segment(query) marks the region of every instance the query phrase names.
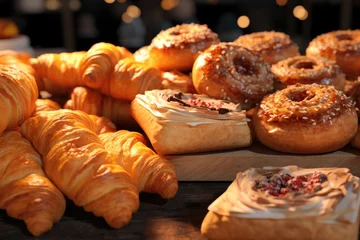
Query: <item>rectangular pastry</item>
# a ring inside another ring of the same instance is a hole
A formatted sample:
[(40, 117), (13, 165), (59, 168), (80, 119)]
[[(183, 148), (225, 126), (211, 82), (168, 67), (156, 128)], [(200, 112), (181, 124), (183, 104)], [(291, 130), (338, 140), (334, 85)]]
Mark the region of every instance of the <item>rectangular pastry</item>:
[(210, 239), (240, 239), (244, 240), (251, 239), (269, 240), (274, 239), (280, 240), (287, 239), (295, 240), (299, 239), (314, 240), (353, 240), (358, 239), (360, 198), (359, 193), (359, 178), (354, 176), (345, 168), (319, 168), (307, 169), (294, 166), (288, 166), (279, 168), (268, 167), (257, 169), (253, 168), (238, 174), (236, 178), (225, 192), (208, 207), (209, 211), (202, 222), (201, 233)]
[(244, 110), (239, 109), (239, 105), (221, 100), (212, 99), (204, 95), (191, 94), (179, 92), (180, 91), (165, 89), (167, 90), (154, 90), (145, 92), (145, 94), (138, 94), (131, 104), (131, 114), (145, 132), (157, 153), (161, 155), (179, 154), (195, 152), (201, 152), (246, 147), (252, 143), (252, 139), (246, 116)]

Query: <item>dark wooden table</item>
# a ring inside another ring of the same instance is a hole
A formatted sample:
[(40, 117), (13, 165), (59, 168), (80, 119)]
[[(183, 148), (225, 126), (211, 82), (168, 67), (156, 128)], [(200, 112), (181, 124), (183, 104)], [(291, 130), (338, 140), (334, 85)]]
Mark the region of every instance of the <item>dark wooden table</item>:
[[(97, 218), (90, 213), (86, 213), (82, 208), (77, 207), (70, 201), (68, 201), (66, 211), (63, 217), (50, 231), (38, 238), (55, 240), (60, 239), (74, 240), (85, 239), (118, 239), (122, 240), (127, 239), (131, 240), (144, 239), (163, 239), (169, 240), (174, 239), (179, 240), (192, 239), (190, 240), (204, 239), (201, 235), (199, 230), (203, 219), (207, 212), (208, 205), (224, 192), (231, 182), (179, 182), (179, 190), (175, 198), (168, 200), (164, 200), (156, 195), (150, 194), (140, 194), (141, 205), (138, 212), (134, 214), (132, 221), (126, 226), (119, 230), (115, 230), (108, 227), (105, 221), (101, 218)], [(28, 232), (23, 222), (19, 220), (15, 220), (7, 216), (5, 211), (0, 211), (0, 240), (11, 239), (17, 240), (28, 239), (34, 239)]]

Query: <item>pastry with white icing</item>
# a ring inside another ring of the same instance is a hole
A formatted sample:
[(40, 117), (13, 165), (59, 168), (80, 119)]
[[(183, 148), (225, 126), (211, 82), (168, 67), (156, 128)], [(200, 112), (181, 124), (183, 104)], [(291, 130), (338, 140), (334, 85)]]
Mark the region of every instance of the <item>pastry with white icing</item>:
[(138, 94), (131, 104), (131, 114), (142, 128), (150, 140), (157, 153), (162, 155), (192, 153), (239, 148), (248, 146), (252, 143), (252, 139), (246, 116), (244, 110), (240, 110), (240, 105), (225, 101), (212, 99), (204, 95), (184, 93), (174, 90), (165, 89), (167, 90), (153, 90), (145, 92), (145, 94)]
[(351, 240), (358, 239), (360, 198), (359, 193), (359, 178), (354, 176), (345, 168), (300, 168), (296, 166), (289, 166), (277, 168), (273, 167), (257, 168), (252, 168), (244, 172), (238, 173), (236, 178), (225, 192), (208, 207), (209, 211), (202, 223), (201, 232), (209, 239), (240, 239), (244, 240), (253, 239), (269, 240), (274, 239), (281, 240), (288, 239), (295, 240), (299, 239), (314, 240)]

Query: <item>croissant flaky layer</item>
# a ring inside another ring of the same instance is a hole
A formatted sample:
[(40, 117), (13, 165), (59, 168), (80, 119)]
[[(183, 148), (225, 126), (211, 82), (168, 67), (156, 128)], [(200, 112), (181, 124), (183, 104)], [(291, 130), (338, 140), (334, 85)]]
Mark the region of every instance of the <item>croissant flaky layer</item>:
[(6, 210), (9, 216), (17, 219), (21, 219), (25, 221), (27, 228), (34, 236), (38, 236), (52, 228), (53, 223), (58, 222), (62, 216), (65, 210), (65, 199), (61, 193), (51, 182), (45, 175), (41, 167), (41, 159), (39, 155), (31, 145), (31, 143), (27, 140), (17, 131), (6, 131), (0, 138), (0, 208)]
[(113, 44), (101, 42), (93, 45), (87, 52), (82, 60), (80, 72), (81, 78), (84, 85), (93, 88), (97, 89), (101, 88), (104, 83), (109, 81), (114, 68), (118, 61), (124, 58), (132, 57), (132, 53), (127, 50), (126, 48), (113, 45)]
[(175, 168), (171, 162), (161, 157), (148, 147), (148, 143), (144, 137), (140, 133), (121, 130), (114, 133), (105, 133), (98, 136), (105, 145), (105, 149), (117, 155), (117, 163), (123, 167), (127, 171), (128, 171), (133, 178), (137, 186), (139, 191), (143, 191), (153, 193), (158, 193), (164, 198), (170, 198), (174, 197), (178, 189), (178, 183)]
[(69, 99), (63, 108), (75, 110), (80, 110), (92, 115), (103, 116), (109, 119), (116, 124), (124, 128), (133, 128), (137, 126), (137, 124), (130, 114), (130, 101), (118, 100), (100, 93), (101, 92), (84, 87), (76, 87), (71, 94), (71, 99)]
[(110, 96), (116, 99), (131, 101), (134, 99), (137, 94), (143, 93), (148, 90), (157, 89), (162, 89), (162, 72), (156, 68), (150, 67), (143, 63), (137, 62), (132, 58), (127, 58), (119, 61), (118, 62), (115, 67), (111, 77), (107, 84), (104, 84), (100, 90), (104, 94)]
[(27, 73), (12, 66), (6, 65), (0, 65), (0, 111), (1, 115), (0, 122), (0, 135), (5, 129), (9, 129), (13, 128), (17, 126), (30, 117), (35, 107), (35, 102), (37, 98), (38, 94), (38, 89), (34, 77)]
[(130, 221), (133, 213), (138, 210), (139, 204), (138, 192), (130, 175), (120, 166), (116, 162), (115, 156), (106, 151), (102, 143), (95, 132), (98, 130), (97, 122), (84, 112), (67, 110), (59, 110), (55, 111), (44, 111), (26, 121), (21, 127), (22, 132), (29, 139), (44, 158), (44, 168), (47, 175), (69, 199), (73, 200), (76, 205), (81, 206), (87, 211), (91, 212), (97, 216), (102, 216), (111, 227), (116, 228), (120, 228)]

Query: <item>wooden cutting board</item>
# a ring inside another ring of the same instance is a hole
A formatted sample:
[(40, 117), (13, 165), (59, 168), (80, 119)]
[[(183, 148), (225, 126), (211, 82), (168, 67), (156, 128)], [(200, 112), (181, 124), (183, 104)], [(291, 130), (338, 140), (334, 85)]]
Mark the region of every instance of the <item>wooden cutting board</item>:
[(245, 149), (217, 152), (167, 156), (167, 159), (172, 161), (176, 168), (179, 181), (230, 181), (234, 180), (237, 173), (252, 167), (277, 166), (295, 165), (308, 168), (317, 167), (342, 167), (349, 168), (354, 175), (360, 176), (360, 150), (347, 146), (338, 151), (326, 154), (314, 155), (297, 155), (280, 153), (267, 148), (259, 143), (255, 143), (250, 147)]

